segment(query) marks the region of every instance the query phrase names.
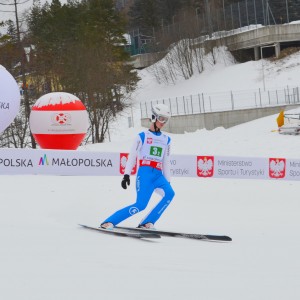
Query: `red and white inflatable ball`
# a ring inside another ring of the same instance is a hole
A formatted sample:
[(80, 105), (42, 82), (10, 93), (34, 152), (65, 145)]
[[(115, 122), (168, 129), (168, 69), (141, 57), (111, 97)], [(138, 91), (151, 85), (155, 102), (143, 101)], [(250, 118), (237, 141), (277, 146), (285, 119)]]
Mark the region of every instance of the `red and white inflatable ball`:
[(36, 141), (42, 149), (50, 149), (73, 150), (77, 149), (86, 134), (89, 124), (87, 111), (81, 100), (72, 94), (61, 92), (53, 92), (45, 95), (38, 99), (32, 108), (30, 116), (30, 129)]

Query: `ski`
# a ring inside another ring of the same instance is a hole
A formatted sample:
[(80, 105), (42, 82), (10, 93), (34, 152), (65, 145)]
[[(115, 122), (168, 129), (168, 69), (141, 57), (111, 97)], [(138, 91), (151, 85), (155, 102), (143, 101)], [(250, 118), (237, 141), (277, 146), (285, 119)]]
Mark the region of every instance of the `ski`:
[(200, 240), (210, 241), (214, 241), (227, 242), (232, 241), (232, 238), (228, 236), (224, 235), (220, 235), (202, 234), (184, 233), (178, 232), (174, 232), (158, 230), (154, 230), (138, 228), (128, 227), (115, 227), (118, 229), (123, 229), (128, 230), (133, 232), (148, 233), (155, 233), (161, 236), (175, 237)]
[(120, 228), (106, 229), (94, 227), (80, 224), (77, 224), (80, 226), (86, 229), (88, 229), (100, 232), (106, 234), (119, 236), (123, 237), (127, 237), (140, 239), (147, 238), (151, 239), (155, 238), (159, 238), (161, 237), (159, 234), (150, 232), (136, 232), (138, 231), (133, 232), (132, 230), (122, 229)]

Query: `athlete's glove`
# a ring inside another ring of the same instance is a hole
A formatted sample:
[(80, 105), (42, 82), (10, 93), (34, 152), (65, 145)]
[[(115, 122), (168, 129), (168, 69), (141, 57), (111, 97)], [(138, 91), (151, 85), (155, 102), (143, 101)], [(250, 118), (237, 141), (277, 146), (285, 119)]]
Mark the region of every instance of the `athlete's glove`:
[(129, 187), (130, 183), (130, 176), (127, 174), (125, 174), (122, 180), (121, 185), (123, 189), (127, 189), (127, 184)]

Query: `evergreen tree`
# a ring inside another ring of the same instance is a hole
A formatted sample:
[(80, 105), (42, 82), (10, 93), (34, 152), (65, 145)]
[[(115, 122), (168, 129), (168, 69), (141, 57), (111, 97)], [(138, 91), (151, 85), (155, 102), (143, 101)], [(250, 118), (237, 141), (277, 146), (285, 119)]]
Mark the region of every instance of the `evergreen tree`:
[(173, 22), (173, 18), (179, 11), (184, 5), (185, 0), (136, 0), (130, 8), (129, 12), (130, 20), (130, 25), (132, 29), (138, 28), (145, 34), (152, 34), (153, 30), (169, 24)]
[(128, 14), (130, 18), (130, 26), (132, 30), (138, 28), (145, 34), (152, 35), (153, 28), (158, 28), (161, 24), (162, 19), (159, 7), (157, 0), (136, 0), (129, 10)]
[(6, 22), (7, 28), (7, 32), (0, 37), (0, 64), (2, 65), (8, 70), (15, 76), (19, 75), (18, 71), (14, 70), (19, 61), (20, 57), (18, 49), (17, 38), (16, 27), (15, 27), (13, 22), (11, 20)]
[(124, 48), (125, 42), (124, 36), (125, 24), (119, 13), (114, 8), (113, 0), (86, 0), (80, 3), (72, 2), (62, 5), (58, 0), (54, 0), (51, 5), (35, 6), (28, 20), (28, 26), (32, 41), (35, 46), (35, 55), (36, 75), (44, 79), (47, 86), (56, 91), (62, 90), (77, 94), (86, 103), (90, 118), (92, 138), (93, 142), (102, 142), (108, 129), (109, 122), (115, 117), (116, 113), (120, 111), (126, 106), (125, 91), (132, 91), (138, 79), (131, 64), (128, 64), (129, 56)]

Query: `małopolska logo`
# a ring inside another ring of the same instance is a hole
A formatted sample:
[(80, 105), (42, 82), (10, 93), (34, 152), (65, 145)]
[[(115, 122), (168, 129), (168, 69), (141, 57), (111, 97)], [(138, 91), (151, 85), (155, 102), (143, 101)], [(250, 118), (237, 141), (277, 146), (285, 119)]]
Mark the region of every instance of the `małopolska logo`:
[(55, 113), (51, 115), (51, 120), (53, 125), (60, 125), (58, 126), (66, 125), (70, 125), (71, 123), (71, 114), (69, 113), (62, 112), (58, 113)]
[(48, 160), (46, 154), (44, 154), (44, 156), (40, 158), (39, 163), (39, 165), (49, 165)]
[(286, 177), (285, 176), (286, 170), (286, 159), (282, 158), (269, 158), (269, 174), (270, 178), (277, 178), (277, 179)]
[(197, 175), (200, 177), (212, 177), (214, 173), (214, 156), (197, 156)]

